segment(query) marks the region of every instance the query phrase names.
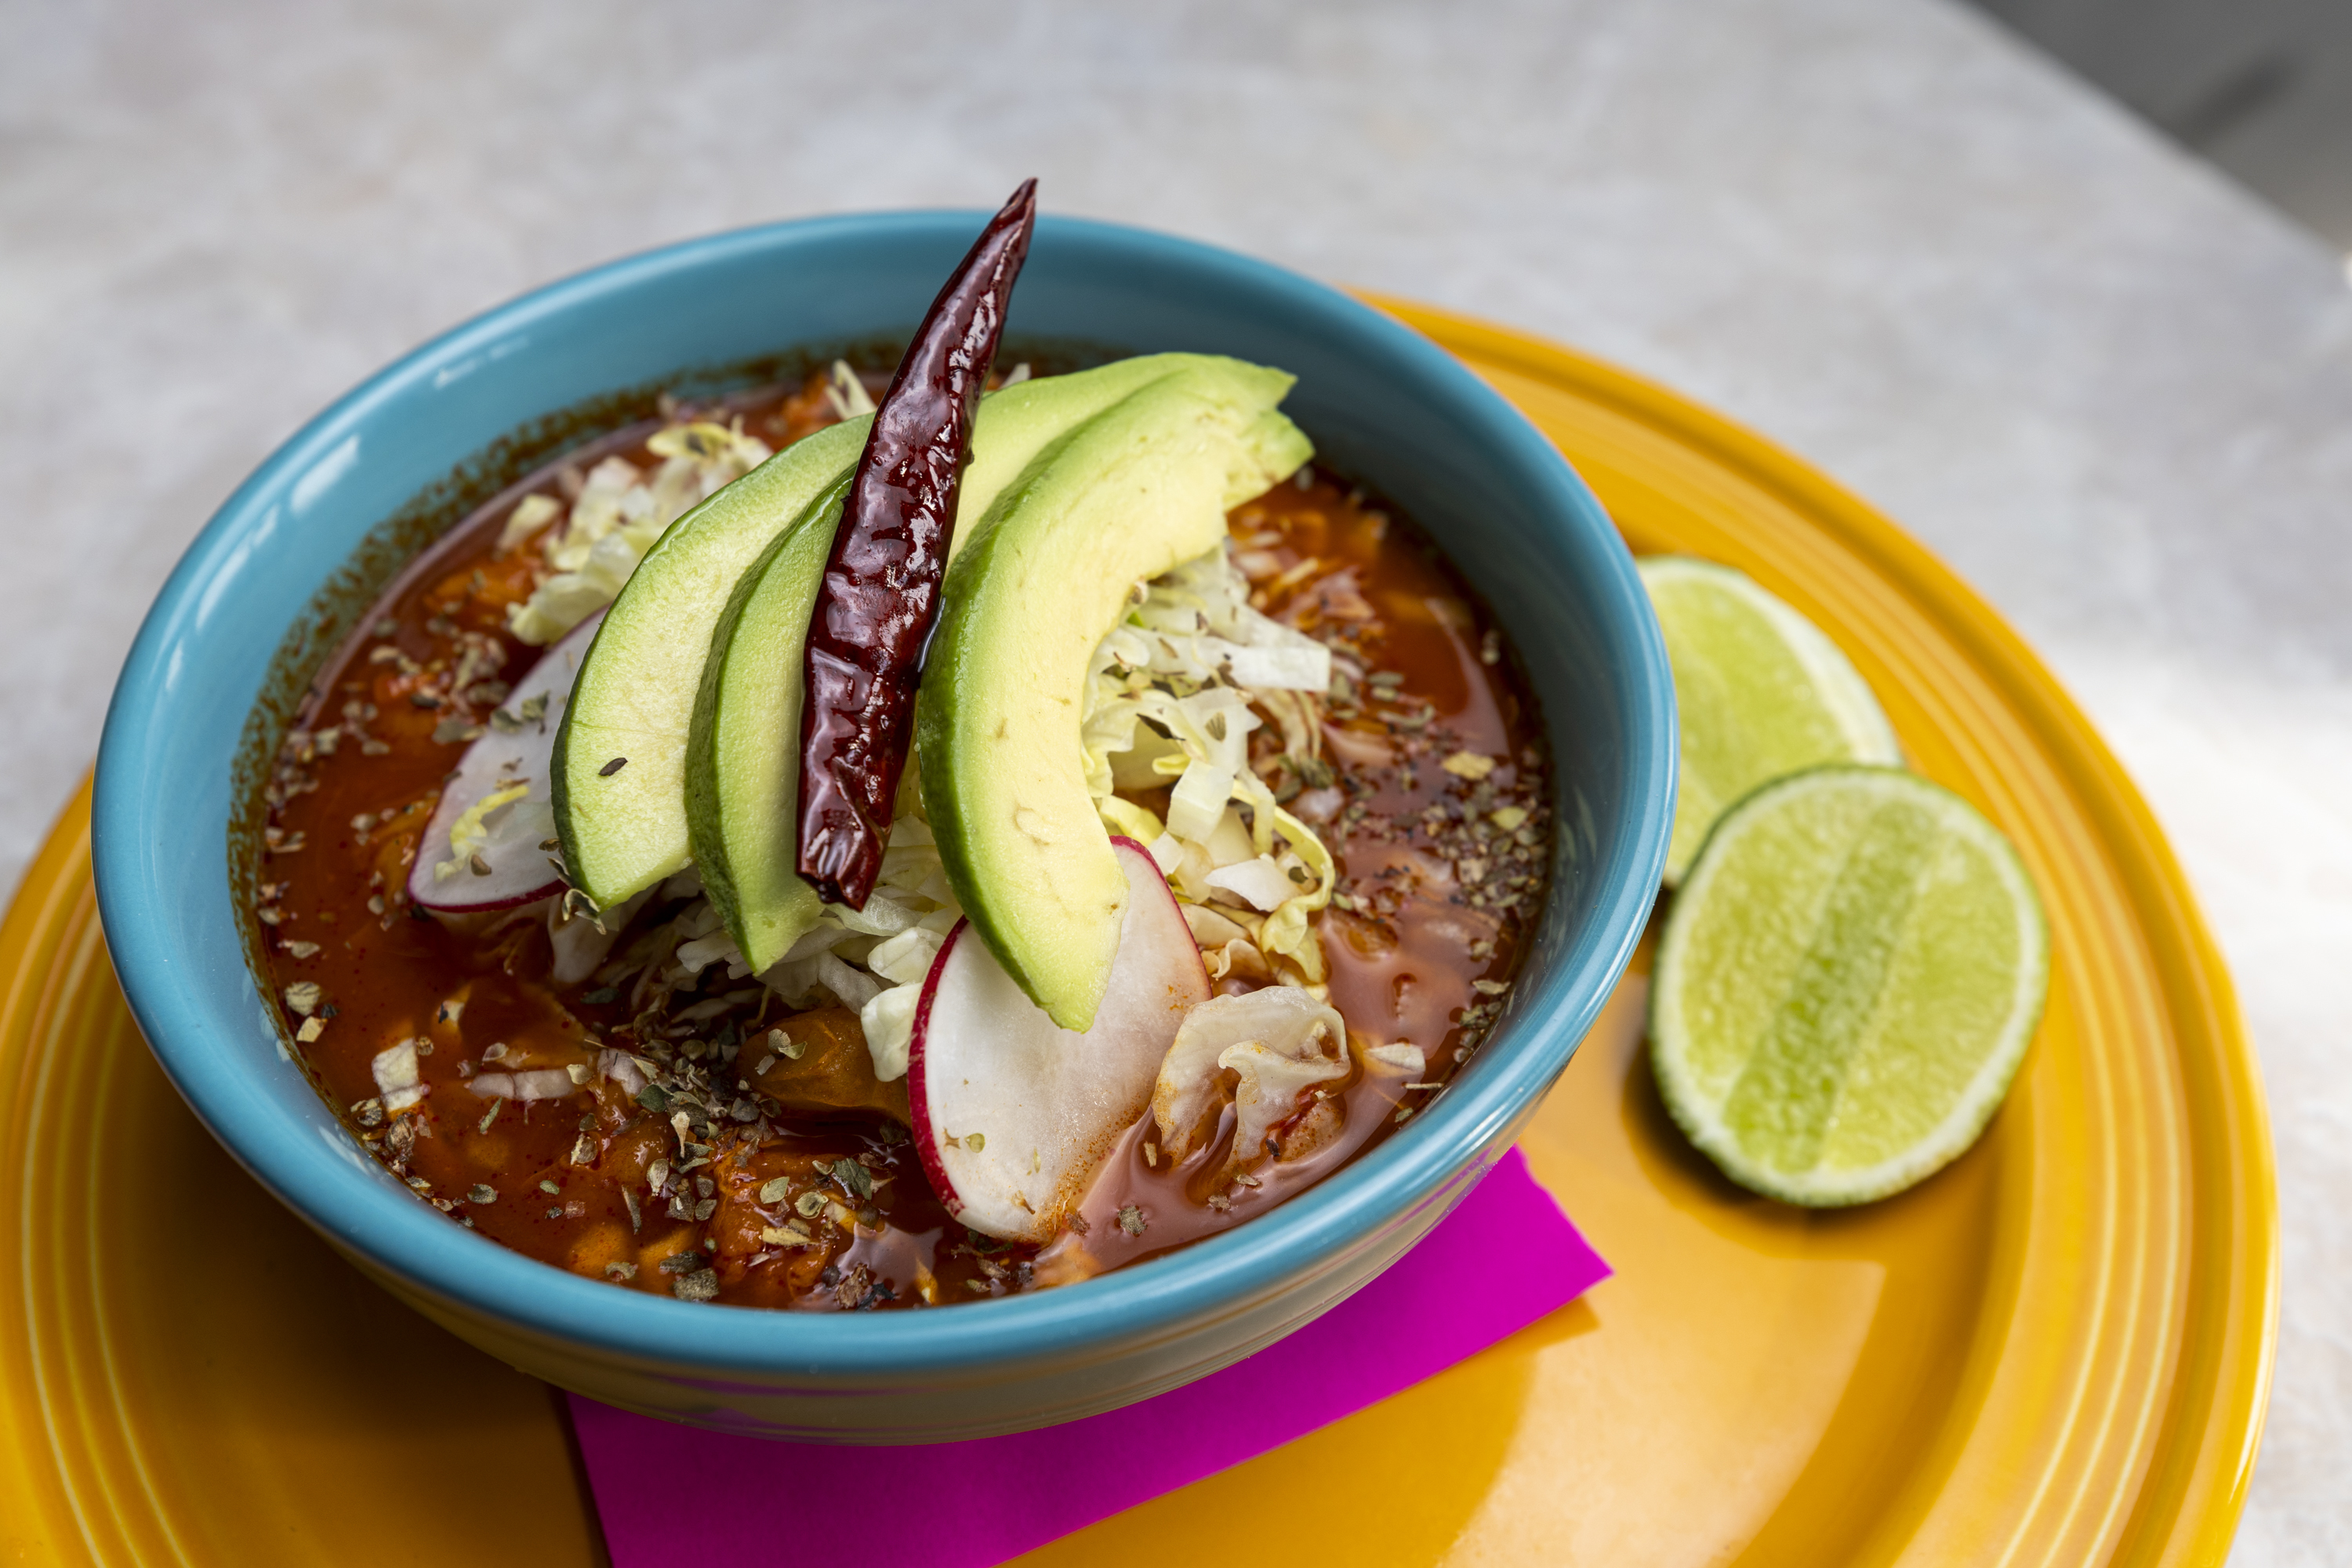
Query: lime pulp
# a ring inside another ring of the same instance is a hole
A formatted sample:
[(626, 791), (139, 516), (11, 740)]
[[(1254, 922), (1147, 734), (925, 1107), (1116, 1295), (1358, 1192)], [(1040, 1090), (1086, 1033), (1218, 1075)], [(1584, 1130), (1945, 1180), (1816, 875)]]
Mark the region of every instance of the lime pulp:
[(1738, 570), (1690, 557), (1655, 555), (1636, 563), (1663, 631), (1675, 683), (1679, 720), (1679, 783), (1664, 879), (1669, 888), (1679, 885), (1718, 816), (1735, 802), (1773, 778), (1828, 763), (1901, 763), (1894, 731), (1868, 685), (1842, 650), (1801, 614)]
[(1899, 769), (1832, 764), (1780, 778), (1724, 812), (1673, 901), (1654, 969), (1650, 1029), (1653, 1068), (1667, 1108), (1693, 1142), (1740, 1185), (1795, 1204), (1834, 1206), (1868, 1201), (1910, 1186), (1958, 1155), (1977, 1138), (2000, 1102), (2042, 1014), (2050, 966), (2047, 925), (2034, 888), (2009, 841), (1958, 795)]

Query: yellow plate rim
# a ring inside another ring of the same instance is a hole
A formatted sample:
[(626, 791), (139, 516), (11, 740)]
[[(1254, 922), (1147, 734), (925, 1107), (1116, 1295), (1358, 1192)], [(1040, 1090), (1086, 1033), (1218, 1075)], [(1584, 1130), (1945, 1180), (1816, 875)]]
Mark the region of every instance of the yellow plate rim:
[(2142, 796), (2082, 712), (2012, 629), (1929, 551), (1858, 497), (1767, 438), (1626, 370), (1496, 323), (1391, 297), (1362, 296), (1481, 369), (1491, 366), (1570, 390), (1704, 452), (1832, 531), (1838, 542), (1926, 608), (1985, 670), (2094, 819), (2111, 863), (2129, 890), (2172, 1016), (2190, 1022), (2180, 1069), (2189, 1150), (2191, 1252), (2173, 1380), (2125, 1533), (2168, 1543), (2154, 1562), (2221, 1563), (2244, 1505), (2260, 1439), (2274, 1357), (2280, 1268), (2274, 1160), (2259, 1064), (2225, 965), (2182, 869)]
[[(1768, 440), (1628, 372), (1498, 325), (1405, 301), (1365, 296), (1499, 381), (1515, 374), (1563, 389), (1693, 448), (1818, 522), (1839, 544), (1934, 617), (1990, 679), (2038, 749), (2093, 817), (2106, 861), (2127, 889), (2169, 1016), (2186, 1021), (2169, 1099), (2181, 1118), (2187, 1250), (2170, 1337), (2158, 1336), (2171, 1362), (2157, 1408), (2125, 1436), (2140, 1454), (2127, 1495), (2106, 1499), (2101, 1540), (2137, 1544), (2112, 1559), (2155, 1563), (2221, 1562), (2245, 1502), (2272, 1369), (2278, 1305), (2279, 1237), (2272, 1152), (2259, 1071), (2225, 969), (2180, 868), (2142, 799), (2088, 722), (2013, 632), (1935, 557), (1864, 502)], [(109, 983), (103, 963), (89, 963), (87, 786), (40, 850), (0, 926), (0, 1092), (23, 1089), (40, 1067), (23, 1047), (37, 1021), (71, 1005), (71, 989)], [(0, 1492), (52, 1513), (78, 1506), (37, 1435), (64, 1436), (48, 1409), (0, 1440)], [(16, 1400), (41, 1383), (29, 1343), (31, 1300), (0, 1293), (0, 1384)], [(27, 1187), (13, 1195), (0, 1230), (22, 1237), (48, 1205)], [(5, 1106), (0, 1105), (0, 1139), (22, 1133)], [(2026, 1556), (2022, 1528), (1999, 1559)]]

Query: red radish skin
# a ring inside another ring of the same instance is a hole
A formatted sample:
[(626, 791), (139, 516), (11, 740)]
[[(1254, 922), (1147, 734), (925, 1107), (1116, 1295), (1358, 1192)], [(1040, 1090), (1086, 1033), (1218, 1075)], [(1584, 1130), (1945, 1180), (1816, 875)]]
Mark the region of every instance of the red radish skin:
[[(1136, 998), (1149, 988), (1168, 993), (1168, 1005), (1132, 1019), (1112, 1010), (1084, 1035), (1053, 1028), (1042, 1011), (1014, 990), (1006, 1012), (993, 1017), (1007, 1027), (1001, 1042), (1008, 1062), (1017, 1062), (1024, 1046), (1014, 1031), (1032, 1032), (1039, 1023), (1075, 1048), (1121, 1049), (1122, 1057), (1097, 1077), (1133, 1080), (1132, 1103), (1106, 1105), (1095, 1124), (1071, 1131), (1055, 1149), (1046, 1199), (1020, 1215), (983, 1194), (981, 1205), (970, 1202), (950, 1169), (945, 1139), (987, 1129), (945, 1125), (947, 1101), (966, 1100), (971, 1079), (940, 1075), (940, 1059), (952, 1051), (986, 1049), (975, 1033), (992, 1019), (951, 1017), (945, 1009), (961, 1005), (954, 967), (985, 963), (1007, 988), (1013, 984), (966, 921), (956, 925), (927, 974), (911, 1036), (908, 1084), (915, 1144), (926, 1175), (948, 1211), (974, 1230), (1008, 1239), (1042, 1242), (1051, 1239), (1083, 1200), (1099, 1169), (1137, 1120), (1146, 1115), (1160, 1064), (1185, 1013), (1211, 994), (1206, 973), (1176, 900), (1147, 849), (1129, 837), (1111, 838), (1129, 878), (1130, 898), (1107, 997)], [(989, 1165), (967, 1178), (1020, 1167), (1033, 1152), (1028, 1138), (982, 1146)], [(1159, 889), (1158, 901), (1150, 901), (1145, 883)], [(1011, 1014), (1011, 1005), (1027, 1009), (1034, 1017)]]
[(931, 1122), (927, 1091), (926, 1054), (922, 1047), (930, 1036), (932, 1008), (945, 964), (960, 942), (971, 935), (970, 920), (961, 918), (951, 930), (926, 976), (910, 1036), (908, 1085), (913, 1140), (926, 1179), (950, 1215), (961, 1217), (964, 1205), (949, 1177), (940, 1151), (939, 1130)]
[[(515, 687), (502, 708), (512, 714), (535, 695), (547, 696), (546, 713), (511, 734), (491, 728), (466, 748), (418, 844), (407, 887), (410, 900), (419, 906), (444, 914), (472, 914), (511, 909), (556, 895), (563, 884), (541, 843), (554, 833), (551, 802), (552, 755), (555, 739), (572, 685), (604, 614), (601, 609), (550, 647)], [(436, 878), (436, 865), (449, 857), (451, 830), (464, 812), (508, 778), (529, 778), (531, 793), (498, 814), (481, 855), (493, 870), (485, 878), (463, 870), (447, 879)]]

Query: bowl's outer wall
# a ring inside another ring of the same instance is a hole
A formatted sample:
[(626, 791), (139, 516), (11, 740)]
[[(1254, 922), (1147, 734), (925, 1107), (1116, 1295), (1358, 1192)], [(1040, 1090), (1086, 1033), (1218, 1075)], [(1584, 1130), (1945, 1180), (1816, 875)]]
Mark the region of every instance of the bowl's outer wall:
[(150, 612), (115, 692), (99, 758), (92, 838), (101, 914), (124, 990), (162, 1064), (201, 1118), (254, 1174), (348, 1257), (452, 1330), (551, 1382), (634, 1408), (773, 1436), (908, 1442), (1012, 1429), (1122, 1405), (1235, 1360), (1325, 1310), (1402, 1253), (1500, 1153), (1591, 1022), (1635, 944), (1657, 888), (1673, 796), (1675, 710), (1663, 646), (1626, 552), (1591, 493), (1517, 411), (1424, 339), (1337, 291), (1244, 257), (1142, 231), (1050, 217), (1041, 224), (1007, 328), (1011, 334), (1233, 353), (1297, 374), (1288, 408), (1332, 466), (1383, 493), (1430, 531), (1502, 619), (1523, 659), (1555, 752), (1559, 826), (1552, 892), (1505, 1025), (1412, 1128), (1277, 1211), (1181, 1255), (1065, 1289), (935, 1312), (807, 1315), (714, 1310), (611, 1288), (548, 1268), (449, 1224), (362, 1153), (289, 1058), (276, 1016), (248, 968), (230, 889), (227, 839), (239, 735), (273, 671), (280, 635), (385, 520), (506, 432), (600, 395), (771, 352), (909, 331), (982, 220), (966, 212), (824, 218), (728, 234), (632, 258), (541, 289), (451, 332), (383, 372), (320, 416), (257, 469), (198, 537)]
[[(885, 1379), (853, 1387), (827, 1387), (813, 1401), (810, 1389), (721, 1373), (683, 1377), (664, 1365), (603, 1363), (593, 1387), (581, 1387), (577, 1351), (569, 1342), (453, 1309), (354, 1253), (343, 1255), (409, 1305), (521, 1371), (637, 1413), (786, 1440), (866, 1443), (900, 1443), (918, 1431), (925, 1442), (991, 1436), (1093, 1415), (1180, 1385), (1245, 1357), (1337, 1305), (1404, 1254), (1463, 1199), (1493, 1163), (1483, 1158), (1464, 1168), (1392, 1224), (1367, 1233), (1344, 1255), (1325, 1260), (1278, 1295), (1263, 1296), (1214, 1317), (1213, 1348), (1204, 1351), (1203, 1322), (1189, 1322), (1075, 1356), (1063, 1350), (992, 1367), (985, 1384), (908, 1384)], [(1007, 1384), (1018, 1388), (1018, 1399), (1005, 1398)]]

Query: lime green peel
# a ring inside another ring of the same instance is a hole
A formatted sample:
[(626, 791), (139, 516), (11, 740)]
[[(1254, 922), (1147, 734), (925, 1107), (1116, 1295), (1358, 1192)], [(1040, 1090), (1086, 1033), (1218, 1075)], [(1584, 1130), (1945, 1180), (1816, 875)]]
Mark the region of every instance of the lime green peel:
[(1658, 555), (1637, 563), (1660, 623), (1671, 664), (1679, 713), (1679, 784), (1664, 873), (1667, 887), (1678, 887), (1717, 818), (1735, 802), (1770, 780), (1811, 766), (1838, 762), (1897, 765), (1903, 761), (1892, 727), (1865, 681), (1843, 652), (1804, 616), (1733, 568), (1689, 557)]

